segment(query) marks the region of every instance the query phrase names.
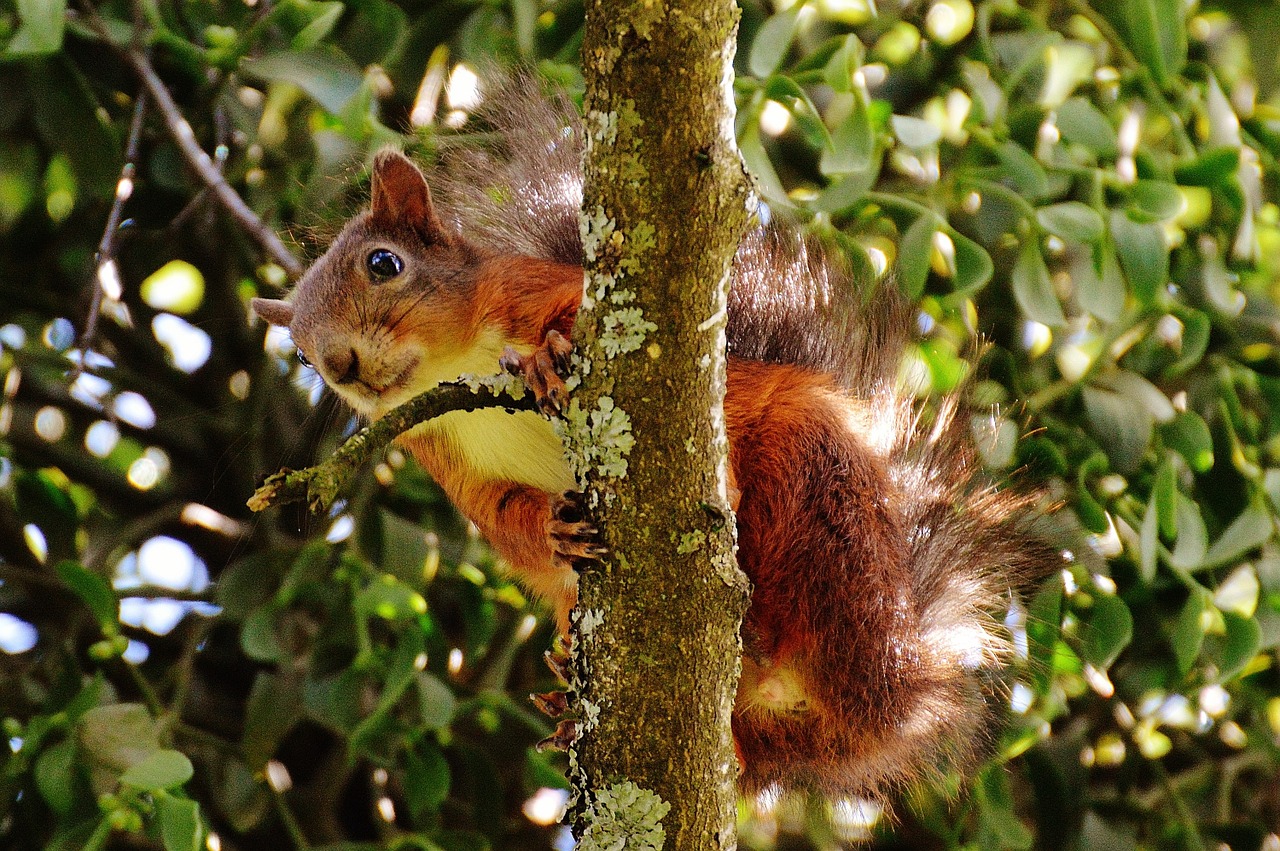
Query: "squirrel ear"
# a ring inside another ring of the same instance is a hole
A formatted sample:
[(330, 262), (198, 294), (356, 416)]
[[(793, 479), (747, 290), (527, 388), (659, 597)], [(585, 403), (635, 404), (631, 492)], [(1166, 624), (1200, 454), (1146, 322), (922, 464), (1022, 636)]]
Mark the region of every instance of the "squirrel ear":
[(293, 304), (282, 300), (258, 298), (252, 298), (251, 307), (256, 315), (274, 326), (287, 327), (291, 324), (294, 314)]
[(398, 151), (386, 149), (375, 155), (371, 186), (371, 211), (375, 218), (382, 218), (405, 223), (417, 230), (427, 243), (447, 243), (449, 239), (434, 209), (428, 185), (422, 173), (412, 161)]

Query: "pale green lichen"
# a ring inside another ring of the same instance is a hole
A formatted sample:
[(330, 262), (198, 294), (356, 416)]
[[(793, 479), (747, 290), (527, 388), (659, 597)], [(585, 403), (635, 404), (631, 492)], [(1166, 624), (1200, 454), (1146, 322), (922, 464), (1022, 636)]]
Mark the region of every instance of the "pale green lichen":
[(589, 636), (591, 632), (603, 623), (604, 617), (603, 611), (598, 609), (585, 609), (578, 607), (574, 612), (576, 619), (576, 624), (578, 631), (584, 638)]
[(677, 553), (682, 554), (688, 554), (696, 551), (701, 548), (706, 544), (707, 536), (702, 530), (694, 530), (694, 531), (682, 534), (679, 542), (677, 546)]
[(601, 318), (602, 331), (597, 342), (607, 359), (641, 348), (646, 334), (657, 329), (656, 324), (644, 319), (643, 312), (639, 307), (616, 309)]
[(555, 422), (557, 431), (567, 450), (567, 456), (573, 473), (581, 484), (592, 473), (601, 478), (623, 478), (627, 471), (627, 456), (634, 445), (630, 417), (624, 410), (616, 407), (610, 396), (600, 396), (595, 410), (587, 411), (581, 408), (578, 399), (572, 399), (562, 418)]
[(577, 846), (580, 851), (661, 851), (665, 842), (665, 830), (661, 822), (670, 809), (670, 805), (654, 792), (640, 787), (631, 781), (622, 781), (595, 793), (583, 816), (585, 828)]
[(656, 233), (653, 225), (646, 220), (641, 220), (629, 229), (628, 249), (620, 261), (619, 265), (621, 270), (628, 274), (633, 274), (640, 268), (642, 255), (656, 247)]
[(600, 706), (594, 702), (581, 697), (578, 701), (578, 708), (581, 712), (581, 716), (579, 722), (579, 732), (584, 733), (588, 732), (595, 728), (598, 724), (601, 710)]
[(592, 262), (603, 254), (602, 250), (613, 235), (616, 223), (608, 214), (602, 205), (597, 205), (595, 210), (589, 213), (584, 211), (580, 215), (580, 231), (585, 261)]
[(523, 399), (527, 386), (522, 378), (516, 375), (506, 372), (493, 375), (477, 376), (469, 373), (459, 376), (457, 380), (473, 392), (477, 392), (483, 389), (487, 389), (496, 394), (506, 393), (517, 400)]
[(589, 110), (584, 117), (587, 134), (587, 138), (592, 141), (612, 145), (616, 140), (618, 125), (618, 114), (614, 112), (602, 112), (595, 110)]

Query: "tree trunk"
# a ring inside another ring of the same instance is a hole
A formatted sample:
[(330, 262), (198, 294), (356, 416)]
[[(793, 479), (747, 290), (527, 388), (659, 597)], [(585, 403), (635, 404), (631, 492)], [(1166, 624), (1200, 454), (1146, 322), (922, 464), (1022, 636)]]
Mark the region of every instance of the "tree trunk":
[(607, 847), (625, 835), (628, 848), (734, 849), (736, 761), (729, 726), (739, 668), (738, 629), (749, 598), (747, 582), (734, 563), (724, 420), (726, 295), (730, 264), (747, 221), (748, 182), (735, 144), (731, 82), (738, 10), (730, 0), (618, 3), (590, 0), (583, 43), (587, 145), (583, 228), (587, 290), (575, 334), (582, 378), (566, 418), (565, 439), (594, 519), (612, 553), (582, 574), (574, 646), (581, 735), (570, 763), (577, 795), (576, 826), (583, 850)]

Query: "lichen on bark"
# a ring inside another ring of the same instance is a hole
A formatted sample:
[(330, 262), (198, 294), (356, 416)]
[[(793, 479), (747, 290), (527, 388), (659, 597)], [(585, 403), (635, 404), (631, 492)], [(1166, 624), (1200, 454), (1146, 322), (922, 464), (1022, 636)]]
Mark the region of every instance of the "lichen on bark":
[[(724, 341), (728, 271), (747, 218), (748, 183), (734, 140), (730, 79), (737, 14), (733, 2), (664, 2), (656, 0), (617, 4), (588, 0), (583, 49), (587, 140), (585, 196), (581, 224), (585, 258), (584, 303), (574, 335), (580, 378), (562, 430), (571, 460), (611, 555), (582, 571), (573, 650), (581, 737), (571, 757), (579, 847), (735, 848), (735, 761), (729, 725), (738, 671), (738, 628), (748, 600), (747, 584), (733, 563), (732, 514), (728, 504), (723, 406), (726, 372)], [(625, 799), (625, 813), (650, 796), (671, 808), (645, 829), (611, 815)], [(600, 833), (605, 822), (630, 826), (622, 834)], [(610, 844), (621, 834), (627, 845)]]

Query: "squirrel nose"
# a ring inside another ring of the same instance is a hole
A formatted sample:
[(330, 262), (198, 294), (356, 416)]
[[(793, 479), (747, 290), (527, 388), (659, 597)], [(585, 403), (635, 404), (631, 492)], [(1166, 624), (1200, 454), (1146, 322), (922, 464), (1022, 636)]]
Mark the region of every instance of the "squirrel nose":
[(356, 380), (359, 376), (359, 361), (358, 356), (354, 349), (349, 348), (344, 351), (336, 351), (325, 354), (323, 362), (328, 372), (336, 383), (345, 384)]

